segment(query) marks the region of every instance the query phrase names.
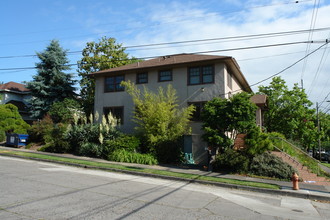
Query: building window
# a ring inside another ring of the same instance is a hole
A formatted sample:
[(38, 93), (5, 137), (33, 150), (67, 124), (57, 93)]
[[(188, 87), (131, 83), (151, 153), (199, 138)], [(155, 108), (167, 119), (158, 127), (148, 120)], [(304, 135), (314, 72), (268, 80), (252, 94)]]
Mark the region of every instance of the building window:
[(227, 72), (227, 85), (231, 90), (232, 88), (232, 83), (233, 79), (231, 78), (233, 78), (231, 73)]
[(113, 92), (124, 91), (124, 87), (119, 84), (123, 81), (124, 81), (124, 75), (118, 75), (120, 76), (116, 76), (106, 77), (105, 80), (105, 92)]
[(210, 65), (206, 66), (192, 67), (188, 68), (188, 84), (191, 85), (206, 84), (210, 83), (214, 83), (214, 69), (213, 65)]
[(115, 107), (104, 107), (103, 112), (103, 113), (106, 117), (109, 113), (111, 113), (113, 117), (114, 117), (120, 121), (120, 124), (123, 124), (124, 120), (124, 107), (122, 106), (117, 106)]
[(144, 73), (137, 73), (136, 78), (136, 84), (139, 84), (148, 83), (148, 73), (146, 72)]
[(172, 81), (172, 71), (170, 70), (162, 70), (160, 71), (159, 72), (158, 77), (158, 81), (161, 82), (168, 81)]
[(192, 105), (195, 106), (195, 110), (192, 116), (191, 120), (194, 121), (200, 121), (202, 120), (201, 117), (202, 112), (204, 108), (204, 104), (205, 106), (206, 102), (189, 102), (188, 105)]

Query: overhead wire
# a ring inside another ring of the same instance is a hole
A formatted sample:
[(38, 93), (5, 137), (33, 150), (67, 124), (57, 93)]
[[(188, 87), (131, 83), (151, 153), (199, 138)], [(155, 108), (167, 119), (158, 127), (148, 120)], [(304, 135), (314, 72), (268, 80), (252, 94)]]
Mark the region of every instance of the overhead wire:
[[(229, 51), (243, 50), (252, 49), (266, 48), (271, 47), (285, 46), (292, 45), (300, 44), (311, 43), (307, 41), (300, 41), (296, 42), (292, 42), (277, 44), (260, 45), (247, 47), (232, 48), (215, 50), (204, 51), (192, 52), (201, 54), (208, 53), (222, 52)], [(16, 70), (29, 69), (36, 69), (36, 67), (14, 67), (12, 68), (1, 68), (0, 71)], [(151, 57), (133, 58), (133, 59), (147, 59), (159, 57), (160, 56), (149, 56)], [(69, 64), (67, 65), (64, 66), (71, 66), (78, 65), (80, 64)], [(315, 43), (319, 43), (323, 41), (321, 41), (312, 41)], [(128, 58), (127, 60), (131, 60), (132, 58)], [(104, 62), (108, 62), (110, 61), (106, 61)]]
[[(320, 2), (320, 0), (318, 0), (318, 5), (316, 4), (317, 0), (315, 0), (314, 3), (312, 15), (311, 19), (310, 28), (309, 28), (310, 30), (308, 38), (309, 42), (312, 39), (313, 35), (313, 29), (315, 26), (316, 21), (317, 17), (318, 10)], [(301, 87), (303, 87), (303, 81), (304, 75), (306, 68), (308, 60), (309, 59), (305, 59), (303, 64), (301, 76)], [(310, 51), (310, 45), (309, 43), (306, 47), (305, 55), (306, 54)]]
[[(217, 38), (197, 39), (193, 40), (179, 41), (169, 42), (165, 42), (148, 44), (132, 45), (124, 46), (122, 47), (128, 50), (132, 50), (135, 48), (142, 48), (144, 51), (146, 47), (164, 46), (168, 45), (183, 44), (187, 44), (191, 45), (191, 43), (206, 42), (210, 41), (211, 42), (218, 41), (231, 40), (229, 41), (240, 40), (251, 40), (269, 37), (285, 36), (289, 35), (302, 34), (307, 33), (311, 30), (308, 29), (304, 29), (306, 30), (300, 30), (286, 31), (278, 32), (264, 33), (245, 35), (236, 36), (232, 36)], [(34, 54), (32, 55), (20, 55), (4, 56), (0, 56), (0, 59), (18, 58), (23, 57), (35, 57), (38, 55)], [(323, 31), (329, 31), (330, 27), (326, 27), (322, 28), (319, 28), (312, 30), (316, 32)], [(82, 51), (68, 51), (67, 54), (71, 54), (82, 53)], [(157, 48), (155, 49), (159, 49), (161, 48)]]

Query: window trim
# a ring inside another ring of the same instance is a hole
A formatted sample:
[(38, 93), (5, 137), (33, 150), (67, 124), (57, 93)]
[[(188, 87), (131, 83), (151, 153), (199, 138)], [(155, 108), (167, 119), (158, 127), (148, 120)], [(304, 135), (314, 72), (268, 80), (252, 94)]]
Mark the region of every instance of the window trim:
[(193, 102), (189, 102), (187, 103), (189, 107), (191, 105), (196, 105), (196, 104), (200, 105), (200, 109), (198, 118), (197, 119), (193, 117), (195, 116), (194, 115), (196, 111), (193, 114), (191, 119), (190, 120), (190, 121), (195, 122), (199, 122), (203, 121), (201, 119), (201, 115), (204, 105), (208, 102), (206, 101), (197, 101)]
[[(109, 113), (110, 112), (115, 109), (122, 109), (122, 118), (116, 118), (120, 120), (120, 124), (122, 124), (123, 126), (124, 122), (124, 106), (106, 106), (104, 107), (103, 108), (103, 115), (105, 115), (106, 108), (107, 109), (109, 109)], [(113, 113), (111, 113), (114, 117), (115, 117)]]
[[(136, 84), (144, 84), (148, 83), (148, 74), (149, 76), (148, 72), (138, 72), (140, 73), (136, 73)], [(146, 82), (139, 82), (139, 75), (143, 75), (141, 74), (146, 74)]]
[[(187, 69), (187, 84), (188, 86), (193, 85), (197, 85), (210, 84), (214, 84), (215, 80), (215, 68), (214, 64), (210, 64), (208, 65), (193, 66), (189, 66)], [(199, 70), (199, 83), (193, 84), (190, 82), (190, 69), (192, 69), (193, 68), (198, 68)], [(211, 67), (212, 69), (212, 82), (203, 82), (203, 78), (204, 74), (203, 73), (203, 68), (206, 67)]]
[[(116, 92), (120, 92), (125, 91), (125, 90), (124, 86), (123, 89), (117, 90), (116, 87), (117, 83), (116, 85), (116, 78), (119, 77), (123, 77), (123, 80), (121, 81), (125, 81), (125, 75), (123, 74), (119, 75), (109, 76), (104, 77), (104, 93)], [(109, 91), (107, 88), (107, 82), (106, 84), (107, 78), (114, 78), (114, 89), (113, 91)]]
[[(158, 73), (158, 82), (166, 82), (173, 81), (173, 73), (172, 69), (165, 69), (163, 70), (159, 70)], [(170, 72), (170, 75), (171, 79), (169, 80), (161, 80), (161, 72), (168, 72), (166, 71)]]

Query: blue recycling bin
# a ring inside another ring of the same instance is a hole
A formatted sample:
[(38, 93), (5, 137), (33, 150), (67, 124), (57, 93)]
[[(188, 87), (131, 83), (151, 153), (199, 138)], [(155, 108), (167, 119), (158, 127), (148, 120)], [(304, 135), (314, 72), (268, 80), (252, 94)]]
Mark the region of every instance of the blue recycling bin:
[(9, 146), (13, 146), (17, 147), (22, 146), (26, 146), (29, 135), (25, 134), (8, 133), (6, 135), (6, 145)]

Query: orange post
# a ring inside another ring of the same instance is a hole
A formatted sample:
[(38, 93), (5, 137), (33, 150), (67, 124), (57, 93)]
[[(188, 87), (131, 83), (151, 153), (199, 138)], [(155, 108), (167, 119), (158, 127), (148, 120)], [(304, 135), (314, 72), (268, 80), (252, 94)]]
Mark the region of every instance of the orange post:
[(295, 173), (294, 172), (292, 176), (293, 190), (299, 190), (299, 182), (298, 184), (299, 180), (299, 176)]

